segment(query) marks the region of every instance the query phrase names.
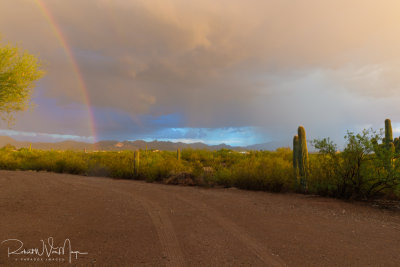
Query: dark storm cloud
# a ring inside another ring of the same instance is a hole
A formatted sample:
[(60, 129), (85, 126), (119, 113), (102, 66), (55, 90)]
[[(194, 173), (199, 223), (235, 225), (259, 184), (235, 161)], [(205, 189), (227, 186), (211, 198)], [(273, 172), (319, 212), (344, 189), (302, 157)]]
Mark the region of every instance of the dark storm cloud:
[[(277, 139), (289, 139), (299, 124), (304, 124), (314, 136), (325, 135), (341, 136), (346, 128), (368, 125), (376, 126), (388, 116), (399, 121), (395, 116), (400, 110), (397, 104), (399, 96), (400, 20), (397, 12), (400, 7), (398, 1), (385, 1), (379, 4), (371, 0), (343, 1), (320, 1), (314, 0), (292, 1), (272, 0), (268, 1), (244, 0), (232, 1), (142, 0), (52, 1), (46, 0), (45, 3), (59, 25), (75, 56), (87, 86), (91, 102), (97, 109), (98, 116), (105, 116), (104, 111), (111, 109), (123, 114), (108, 124), (103, 121), (99, 127), (101, 132), (140, 132), (139, 125), (143, 131), (155, 131), (157, 127), (142, 119), (145, 115), (158, 117), (170, 114), (181, 114), (180, 127), (207, 128), (239, 127), (255, 126), (261, 133)], [(84, 104), (74, 73), (48, 24), (33, 1), (12, 0), (0, 2), (0, 30), (6, 40), (20, 43), (31, 51), (38, 53), (47, 62), (49, 75), (40, 83), (45, 96), (57, 99), (58, 106), (67, 106), (76, 102)], [(126, 123), (138, 124), (127, 128)]]

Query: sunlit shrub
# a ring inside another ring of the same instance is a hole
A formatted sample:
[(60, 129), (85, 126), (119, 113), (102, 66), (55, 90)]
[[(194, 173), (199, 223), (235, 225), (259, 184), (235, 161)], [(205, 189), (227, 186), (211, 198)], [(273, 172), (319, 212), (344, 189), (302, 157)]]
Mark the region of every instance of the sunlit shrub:
[(235, 186), (245, 189), (260, 190), (265, 190), (277, 192), (288, 190), (292, 188), (292, 168), (290, 162), (281, 158), (275, 157), (263, 157), (265, 158), (249, 159), (244, 160), (233, 168), (233, 175), (235, 182)]

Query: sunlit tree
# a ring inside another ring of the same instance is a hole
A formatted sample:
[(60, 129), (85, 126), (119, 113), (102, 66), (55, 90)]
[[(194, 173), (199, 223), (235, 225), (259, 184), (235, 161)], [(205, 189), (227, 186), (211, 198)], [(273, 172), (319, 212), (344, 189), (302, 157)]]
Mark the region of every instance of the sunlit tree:
[(29, 107), (32, 93), (34, 86), (34, 82), (43, 76), (44, 74), (43, 70), (41, 70), (41, 65), (37, 57), (27, 52), (16, 46), (6, 45), (0, 45), (0, 118), (10, 123), (12, 123), (14, 113), (16, 112), (25, 110)]

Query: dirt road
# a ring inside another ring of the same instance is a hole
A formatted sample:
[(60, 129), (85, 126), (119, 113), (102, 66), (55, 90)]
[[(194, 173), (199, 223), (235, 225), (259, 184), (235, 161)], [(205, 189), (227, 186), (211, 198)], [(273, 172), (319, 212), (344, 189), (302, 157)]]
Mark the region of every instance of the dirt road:
[(400, 266), (400, 214), (359, 204), (353, 204), (331, 199), (291, 194), (276, 194), (228, 189), (211, 189), (150, 184), (144, 182), (37, 172), (16, 172), (0, 171), (0, 253), (0, 266), (57, 266), (61, 264), (79, 266)]

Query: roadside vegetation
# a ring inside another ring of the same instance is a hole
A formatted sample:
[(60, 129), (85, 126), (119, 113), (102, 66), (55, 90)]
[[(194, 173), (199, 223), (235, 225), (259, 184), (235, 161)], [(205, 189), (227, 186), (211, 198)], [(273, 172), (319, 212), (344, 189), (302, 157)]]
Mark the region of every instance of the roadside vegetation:
[(25, 170), (44, 171), (92, 176), (100, 176), (127, 179), (134, 179), (171, 184), (234, 187), (251, 190), (260, 190), (276, 192), (299, 192), (346, 199), (366, 199), (379, 198), (400, 199), (400, 150), (394, 144), (395, 140), (390, 142), (390, 136), (385, 137), (382, 130), (378, 132), (370, 129), (358, 134), (349, 132), (345, 138), (345, 148), (339, 153), (337, 146), (328, 138), (310, 141), (318, 152), (307, 154), (307, 159), (303, 160), (305, 165), (301, 175), (296, 170), (300, 161), (295, 161), (297, 151), (289, 148), (280, 148), (275, 151), (250, 151), (243, 153), (223, 149), (218, 151), (198, 150), (187, 149), (182, 151), (142, 151), (102, 152), (50, 151), (22, 148), (18, 150), (11, 146), (7, 146), (0, 149), (0, 168), (8, 170)]
[(246, 153), (241, 153), (224, 149), (217, 151), (198, 150), (186, 149), (179, 153), (167, 151), (140, 151), (138, 159), (133, 151), (107, 152), (48, 151), (23, 148), (17, 150), (12, 146), (8, 145), (0, 149), (0, 168), (8, 170), (25, 170), (44, 171), (85, 175), (92, 176), (101, 176), (117, 178), (145, 180), (151, 182), (157, 181), (172, 184), (212, 186), (216, 185), (230, 187), (235, 186), (240, 188), (258, 190), (266, 190), (279, 192), (292, 190), (293, 182), (291, 160), (292, 154), (290, 148), (281, 148), (274, 152), (264, 151), (253, 151)]

